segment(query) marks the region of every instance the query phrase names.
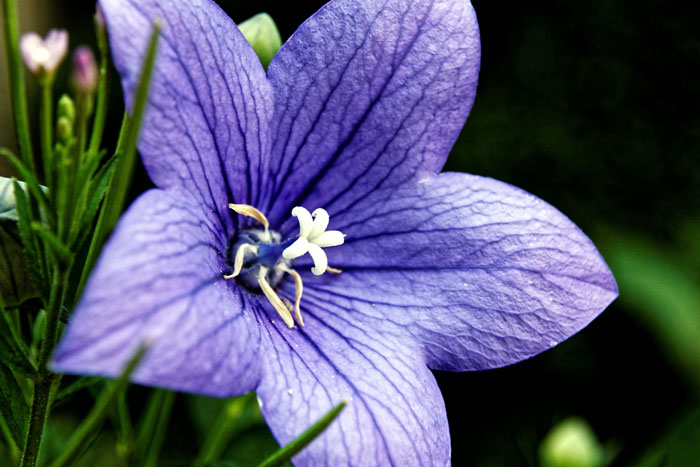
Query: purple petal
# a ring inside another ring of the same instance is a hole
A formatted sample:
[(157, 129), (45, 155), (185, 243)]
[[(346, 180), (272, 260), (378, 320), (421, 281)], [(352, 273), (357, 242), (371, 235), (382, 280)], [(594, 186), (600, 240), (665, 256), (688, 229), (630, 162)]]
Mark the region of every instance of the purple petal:
[(197, 199), (199, 203), (219, 212), (222, 225), (232, 217), (226, 213), (229, 201), (257, 205), (258, 187), (268, 164), (268, 123), (272, 110), (272, 94), (263, 69), (257, 57), (233, 22), (214, 3), (207, 0), (178, 1), (174, 0), (100, 0), (109, 31), (115, 64), (120, 74), (128, 106), (131, 102), (139, 80), (143, 57), (151, 34), (153, 21), (160, 20), (163, 25), (155, 71), (149, 98), (149, 106), (142, 126), (139, 148), (151, 178), (159, 188), (183, 187)]
[(222, 280), (223, 254), (227, 239), (216, 228), (215, 215), (199, 208), (185, 195), (153, 190), (141, 196), (128, 211), (108, 243), (54, 356), (52, 369), (59, 372), (116, 376), (141, 342), (149, 343), (149, 351), (132, 378), (139, 383), (220, 396), (240, 394), (252, 390), (259, 378), (259, 366), (255, 358), (260, 340), (258, 327), (246, 310), (251, 297), (237, 290), (233, 282)]
[(332, 225), (347, 234), (345, 245), (328, 250), (329, 264), (344, 270), (342, 274), (317, 280), (305, 279), (306, 289), (314, 288), (357, 312), (405, 326), (408, 333), (423, 344), (430, 368), (452, 370), (473, 370), (497, 367), (523, 360), (557, 344), (583, 328), (617, 296), (617, 288), (610, 271), (589, 239), (564, 215), (543, 201), (519, 189), (495, 180), (464, 174), (447, 173), (409, 184), (392, 193), (377, 192), (345, 212), (331, 213)]
[(273, 224), (287, 218), (292, 207), (302, 204), (309, 209), (348, 206), (378, 186), (397, 186), (417, 175), (439, 171), (463, 125), (475, 97), (480, 57), (480, 45), (477, 21), (470, 3), (464, 0), (365, 0), (336, 0), (329, 3), (303, 24), (280, 50), (270, 65), (268, 75), (275, 92), (275, 109), (272, 177), (275, 182), (267, 194), (271, 206), (266, 211)]
[(285, 444), (297, 436), (342, 400), (349, 403), (336, 421), (293, 460), (296, 465), (360, 465), (365, 466), (406, 465), (445, 465), (449, 463), (450, 441), (444, 403), (432, 373), (427, 368), (420, 349), (411, 340), (401, 339), (404, 330), (380, 320), (357, 316), (353, 309), (337, 304), (326, 296), (309, 291), (303, 301), (305, 327), (291, 330), (277, 319), (263, 331), (264, 376), (257, 390), (265, 420), (280, 443)]

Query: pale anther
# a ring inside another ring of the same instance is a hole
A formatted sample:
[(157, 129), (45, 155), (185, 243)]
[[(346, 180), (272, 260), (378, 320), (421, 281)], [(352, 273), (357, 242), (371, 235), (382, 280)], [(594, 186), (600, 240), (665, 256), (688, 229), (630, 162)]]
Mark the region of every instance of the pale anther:
[(242, 244), (238, 249), (235, 256), (234, 263), (234, 269), (231, 275), (223, 275), (224, 279), (229, 279), (237, 277), (240, 273), (241, 270), (244, 263), (245, 255), (248, 251), (254, 254), (257, 254), (259, 249), (258, 245), (246, 244)]
[(294, 310), (295, 316), (300, 326), (304, 326), (303, 320), (301, 315), (300, 304), (303, 291), (303, 283), (301, 277), (295, 270), (288, 268), (286, 266), (281, 269), (292, 276), (295, 282), (295, 297)]
[(229, 204), (229, 208), (233, 210), (237, 213), (245, 216), (254, 218), (264, 226), (265, 236), (269, 238), (269, 222), (264, 214), (254, 207), (249, 205), (243, 204), (234, 204)]

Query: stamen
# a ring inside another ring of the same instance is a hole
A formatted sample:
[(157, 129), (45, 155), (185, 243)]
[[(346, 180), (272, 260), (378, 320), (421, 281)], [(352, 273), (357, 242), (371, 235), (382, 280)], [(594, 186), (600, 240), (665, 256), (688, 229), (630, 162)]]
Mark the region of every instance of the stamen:
[(259, 249), (258, 245), (246, 244), (242, 244), (238, 249), (235, 256), (234, 263), (234, 269), (232, 275), (223, 275), (224, 279), (229, 279), (237, 277), (239, 275), (243, 265), (246, 253), (251, 252), (257, 255)]
[(293, 329), (294, 325), (294, 322), (291, 314), (288, 308), (269, 284), (266, 279), (267, 268), (263, 267), (260, 267), (260, 273), (258, 279), (259, 286), (270, 303), (288, 327)]
[(338, 274), (342, 273), (342, 270), (337, 268), (335, 268), (328, 266), (327, 265), (326, 272), (334, 274)]
[(231, 203), (233, 204), (229, 204), (229, 208), (233, 210), (237, 213), (248, 217), (252, 217), (262, 224), (264, 227), (265, 234), (269, 239), (269, 223), (265, 215), (253, 206), (242, 204), (235, 204)]
[(300, 303), (303, 291), (303, 284), (301, 276), (296, 271), (285, 266), (281, 269), (285, 272), (289, 274), (294, 278), (295, 284), (295, 299), (294, 308), (295, 316), (300, 325), (303, 327), (304, 325), (300, 309)]

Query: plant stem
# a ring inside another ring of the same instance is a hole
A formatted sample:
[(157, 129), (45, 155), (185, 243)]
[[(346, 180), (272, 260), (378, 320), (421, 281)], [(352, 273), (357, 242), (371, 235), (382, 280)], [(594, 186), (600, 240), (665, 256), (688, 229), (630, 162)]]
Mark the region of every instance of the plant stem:
[(52, 83), (49, 81), (41, 85), (41, 102), (40, 125), (40, 133), (44, 179), (44, 183), (53, 189), (53, 133), (52, 128), (53, 122), (52, 95)]
[[(242, 419), (242, 415), (246, 410), (249, 403), (254, 397), (253, 393), (235, 398), (228, 401), (216, 420), (212, 428), (209, 432), (205, 440), (195, 463), (197, 465), (207, 465), (216, 462), (224, 451), (235, 434), (243, 429), (248, 428), (251, 423), (250, 416), (246, 419)], [(258, 420), (253, 420), (254, 424)]]
[(96, 157), (99, 151), (106, 120), (107, 112), (107, 103), (109, 92), (108, 67), (109, 57), (109, 48), (107, 44), (106, 32), (97, 27), (97, 39), (100, 56), (99, 75), (95, 115), (88, 150), (88, 157)]
[(6, 50), (7, 55), (11, 105), (17, 139), (20, 150), (21, 157), (25, 165), (33, 171), (34, 165), (30, 134), (25, 88), (22, 76), (22, 65), (19, 48), (19, 36), (16, 4), (14, 0), (2, 0)]
[(37, 463), (43, 432), (52, 392), (55, 384), (59, 381), (56, 375), (47, 370), (47, 364), (56, 342), (58, 322), (64, 291), (64, 273), (61, 267), (57, 266), (54, 271), (47, 310), (47, 318), (44, 333), (44, 337), (41, 344), (38, 366), (39, 370), (39, 376), (35, 384), (33, 399), (26, 442), (20, 466), (25, 467), (33, 467)]
[(85, 443), (90, 437), (95, 435), (106, 417), (109, 409), (116, 400), (119, 394), (127, 388), (130, 376), (140, 362), (147, 350), (145, 346), (141, 346), (127, 364), (121, 375), (106, 389), (101, 394), (93, 408), (72, 436), (61, 454), (51, 465), (51, 467), (61, 467), (75, 461), (76, 456), (80, 453), (83, 448)]

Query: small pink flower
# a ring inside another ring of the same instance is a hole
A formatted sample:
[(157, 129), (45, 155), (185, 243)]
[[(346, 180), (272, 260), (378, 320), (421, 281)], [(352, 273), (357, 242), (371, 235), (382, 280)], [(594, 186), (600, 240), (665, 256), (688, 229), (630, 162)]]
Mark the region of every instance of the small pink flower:
[(20, 44), (21, 52), (25, 63), (32, 73), (36, 75), (42, 71), (50, 73), (54, 72), (67, 53), (68, 45), (68, 32), (64, 30), (51, 29), (44, 40), (36, 33), (28, 33), (22, 36)]

